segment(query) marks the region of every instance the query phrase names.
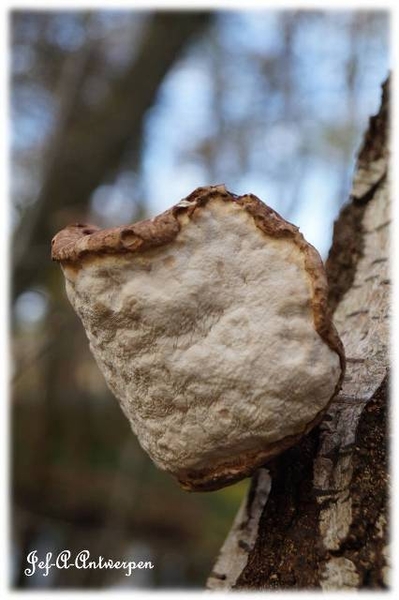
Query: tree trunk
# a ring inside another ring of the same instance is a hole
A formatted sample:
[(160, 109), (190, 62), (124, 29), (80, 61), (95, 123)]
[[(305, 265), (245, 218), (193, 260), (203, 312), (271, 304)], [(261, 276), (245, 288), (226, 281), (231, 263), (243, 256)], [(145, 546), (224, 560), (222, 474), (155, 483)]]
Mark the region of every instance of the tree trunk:
[(40, 192), (32, 206), (28, 207), (14, 236), (17, 241), (13, 255), (13, 292), (14, 298), (29, 286), (40, 282), (40, 274), (37, 269), (37, 264), (46, 264), (51, 240), (57, 229), (57, 211), (62, 211), (63, 215), (86, 211), (90, 195), (109, 173), (118, 166), (127, 149), (140, 147), (144, 114), (151, 106), (161, 83), (172, 65), (191, 39), (211, 22), (211, 12), (186, 11), (186, 13), (156, 12), (151, 18), (137, 54), (121, 77), (110, 77), (107, 81), (109, 92), (95, 107), (83, 107), (80, 95), (94, 49), (89, 42), (79, 56), (73, 58), (62, 83), (63, 99), (59, 124), (49, 145), (47, 158), (48, 168), (44, 174)]
[(389, 155), (389, 84), (388, 80), (383, 86), (382, 104), (378, 116), (372, 117), (358, 159), (350, 201), (342, 210), (334, 228), (333, 244), (326, 265), (330, 286), (330, 306), (346, 352), (347, 367), (342, 389), (331, 405), (321, 425), (295, 446), (257, 472), (207, 583), (208, 589), (320, 589), (324, 590), (383, 589), (388, 587), (387, 516), (387, 427), (389, 328), (389, 240), (390, 206), (387, 176)]

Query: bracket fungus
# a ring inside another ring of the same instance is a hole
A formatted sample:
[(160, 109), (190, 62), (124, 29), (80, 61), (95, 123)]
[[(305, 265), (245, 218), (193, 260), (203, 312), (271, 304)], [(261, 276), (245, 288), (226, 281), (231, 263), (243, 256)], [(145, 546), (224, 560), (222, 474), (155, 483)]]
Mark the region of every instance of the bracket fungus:
[(248, 476), (257, 468), (292, 445), (319, 423), (330, 402), (341, 386), (345, 365), (344, 350), (327, 308), (327, 282), (320, 255), (303, 237), (298, 228), (286, 221), (252, 194), (236, 196), (219, 185), (199, 188), (170, 209), (155, 218), (127, 226), (103, 230), (79, 224), (67, 227), (56, 235), (52, 243), (52, 258), (60, 262), (66, 281), (67, 294), (86, 331), (92, 352), (111, 390), (117, 398), (142, 446), (160, 468), (173, 474), (184, 488), (190, 490), (214, 490)]

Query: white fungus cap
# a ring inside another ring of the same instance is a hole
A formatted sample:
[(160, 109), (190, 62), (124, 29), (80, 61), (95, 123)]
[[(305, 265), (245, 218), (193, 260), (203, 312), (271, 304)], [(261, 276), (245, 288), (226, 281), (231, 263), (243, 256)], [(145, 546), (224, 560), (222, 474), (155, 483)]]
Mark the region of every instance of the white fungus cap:
[(249, 475), (258, 467), (296, 442), (318, 423), (342, 382), (345, 360), (342, 346), (327, 309), (327, 284), (322, 262), (316, 250), (305, 241), (299, 230), (251, 194), (239, 197), (228, 192), (223, 185), (201, 188), (158, 217), (129, 226), (105, 230), (83, 225), (69, 226), (53, 239), (53, 258), (62, 263), (68, 297), (82, 321), (98, 364), (143, 447), (158, 466), (176, 476), (183, 487), (192, 490), (217, 489)]

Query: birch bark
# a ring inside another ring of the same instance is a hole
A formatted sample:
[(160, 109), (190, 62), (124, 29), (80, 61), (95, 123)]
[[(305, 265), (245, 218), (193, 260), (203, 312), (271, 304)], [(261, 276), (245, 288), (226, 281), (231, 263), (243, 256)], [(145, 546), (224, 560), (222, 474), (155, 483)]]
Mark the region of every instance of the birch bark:
[(257, 472), (207, 583), (208, 589), (320, 589), (324, 590), (385, 589), (389, 586), (388, 519), (387, 411), (388, 405), (390, 277), (389, 259), (390, 193), (388, 174), (389, 158), (389, 80), (384, 84), (380, 111), (370, 122), (358, 159), (350, 200), (335, 223), (333, 244), (326, 265), (330, 286), (330, 306), (347, 355), (347, 368), (342, 390), (332, 404), (321, 425), (297, 445)]

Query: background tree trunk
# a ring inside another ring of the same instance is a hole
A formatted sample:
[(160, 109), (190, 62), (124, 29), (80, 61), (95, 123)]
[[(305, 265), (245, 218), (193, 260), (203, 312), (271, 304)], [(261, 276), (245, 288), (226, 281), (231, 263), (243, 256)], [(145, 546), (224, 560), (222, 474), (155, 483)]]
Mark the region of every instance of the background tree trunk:
[(91, 192), (117, 167), (127, 150), (138, 153), (141, 145), (143, 116), (154, 102), (159, 87), (172, 65), (187, 46), (187, 42), (211, 22), (211, 13), (190, 11), (185, 13), (157, 12), (151, 18), (136, 54), (121, 76), (108, 77), (108, 94), (95, 107), (83, 105), (81, 94), (82, 85), (88, 77), (95, 52), (95, 41), (89, 41), (76, 57), (72, 56), (65, 68), (59, 85), (62, 98), (59, 121), (47, 150), (47, 167), (38, 197), (25, 214), (14, 236), (15, 240), (19, 240), (12, 255), (14, 276), (13, 281), (13, 295), (16, 296), (26, 288), (40, 281), (40, 276), (32, 265), (45, 264), (48, 259), (49, 247), (54, 233), (60, 226), (57, 222), (57, 211), (61, 211), (60, 223), (64, 223), (68, 214), (85, 213)]
[(321, 425), (297, 445), (257, 472), (208, 580), (208, 589), (287, 589), (320, 588), (324, 590), (361, 589), (382, 589), (388, 587), (387, 522), (387, 434), (386, 423), (388, 392), (389, 244), (390, 205), (388, 180), (389, 81), (383, 85), (382, 103), (378, 115), (371, 118), (362, 149), (359, 154), (350, 201), (342, 210), (334, 228), (333, 244), (326, 264), (330, 287), (330, 306), (347, 355), (347, 369), (342, 389), (330, 407)]

